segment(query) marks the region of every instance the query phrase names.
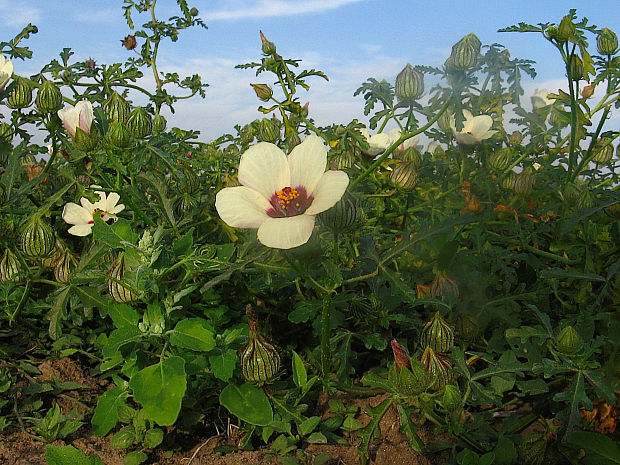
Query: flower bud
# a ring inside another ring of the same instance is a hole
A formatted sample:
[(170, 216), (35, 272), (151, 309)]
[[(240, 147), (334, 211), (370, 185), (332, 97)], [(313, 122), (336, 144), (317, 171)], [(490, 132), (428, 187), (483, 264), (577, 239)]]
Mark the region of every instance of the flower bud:
[(400, 162), (394, 166), (390, 174), (390, 180), (396, 187), (405, 191), (412, 191), (418, 182), (419, 174), (418, 170), (416, 170), (413, 162), (407, 161), (409, 162)]
[(199, 12), (199, 11), (196, 7), (192, 7), (189, 12), (190, 16), (194, 17), (198, 16)]
[(586, 99), (591, 98), (594, 93), (595, 89), (595, 85), (587, 85), (586, 87), (585, 85), (581, 92), (582, 97)]
[(117, 121), (113, 121), (109, 123), (107, 132), (105, 136), (105, 141), (109, 144), (114, 147), (123, 148), (127, 148), (130, 144), (131, 135), (129, 129), (122, 123)]
[(44, 81), (41, 85), (37, 93), (35, 104), (40, 112), (45, 114), (50, 113), (56, 113), (62, 106), (62, 95), (60, 89), (51, 81)]
[(149, 114), (143, 107), (137, 107), (129, 113), (126, 124), (132, 135), (137, 139), (142, 139), (150, 135), (153, 130), (153, 123)]
[(407, 64), (403, 70), (397, 75), (395, 83), (395, 95), (399, 101), (412, 102), (422, 95), (424, 91), (424, 77), (423, 73), (416, 69), (411, 64)]
[(443, 297), (457, 299), (459, 296), (459, 290), (458, 285), (454, 279), (449, 276), (444, 272), (438, 272), (435, 277), (431, 285), (431, 296), (435, 298), (436, 297)]
[(268, 118), (263, 118), (259, 123), (257, 137), (259, 141), (275, 143), (279, 140), (280, 136), (280, 129), (276, 123), (272, 119)]
[(367, 319), (373, 312), (373, 308), (368, 298), (361, 296), (353, 296), (349, 301), (349, 310), (353, 318), (358, 321), (363, 321)]
[(32, 99), (33, 88), (29, 80), (17, 75), (14, 79), (13, 87), (8, 96), (6, 105), (13, 109), (21, 109), (30, 106)]
[(444, 353), (449, 352), (454, 344), (454, 326), (443, 319), (439, 312), (437, 312), (423, 325), (420, 340), (422, 347), (431, 347), (434, 351)]
[(109, 295), (118, 303), (124, 303), (136, 300), (137, 296), (127, 287), (123, 285), (123, 280), (125, 273), (125, 262), (124, 253), (120, 253), (116, 259), (113, 262), (110, 269), (108, 270), (107, 274), (109, 278), (107, 281)]
[(519, 146), (523, 140), (524, 136), (523, 135), (520, 131), (516, 130), (515, 131), (511, 133), (508, 139), (509, 144), (513, 146)]
[(0, 259), (0, 283), (9, 282), (9, 281), (14, 282), (21, 280), (21, 270), (22, 266), (15, 254), (9, 249), (5, 249), (5, 250)]
[(529, 169), (524, 169), (521, 173), (516, 174), (513, 188), (514, 192), (520, 195), (528, 195), (532, 193), (533, 187), (535, 183), (535, 178)]
[(318, 215), (320, 223), (335, 233), (345, 233), (357, 230), (365, 223), (365, 215), (358, 202), (350, 193), (345, 193), (334, 206)]
[(557, 36), (558, 40), (565, 42), (574, 38), (576, 31), (576, 27), (569, 16), (564, 16), (559, 25), (557, 31)]
[(268, 40), (267, 39), (262, 32), (261, 30), (260, 33), (262, 52), (266, 55), (272, 55), (276, 53), (276, 47), (274, 43)]
[(167, 123), (167, 122), (164, 116), (158, 113), (154, 115), (153, 122), (153, 127), (152, 131), (153, 135), (157, 135), (161, 133), (165, 130)]
[(280, 356), (271, 340), (261, 334), (258, 329), (258, 323), (255, 317), (251, 311), (249, 304), (246, 308), (250, 330), (246, 344), (239, 351), (240, 364), (243, 376), (246, 381), (260, 385), (264, 384), (273, 378), (279, 370), (280, 366)]
[(576, 81), (584, 79), (584, 68), (582, 60), (577, 54), (571, 54), (569, 61), (569, 67), (571, 75), (572, 80)]
[(412, 167), (416, 169), (420, 168), (422, 161), (422, 155), (415, 147), (409, 146), (397, 157), (404, 162), (410, 162)]
[(125, 122), (130, 111), (130, 105), (120, 94), (115, 91), (109, 95), (109, 97), (103, 102), (102, 107), (109, 121), (116, 122), (125, 123)]
[(481, 47), (481, 43), (475, 34), (471, 33), (464, 37), (452, 47), (452, 52), (450, 56), (451, 60), (451, 65), (458, 70), (466, 70), (476, 66)]
[(395, 364), (399, 371), (403, 368), (411, 368), (411, 362), (407, 353), (403, 346), (394, 338), (391, 343)]
[(556, 347), (558, 351), (567, 355), (571, 355), (574, 354), (580, 350), (582, 346), (582, 340), (580, 336), (577, 332), (573, 327), (569, 325), (563, 328), (558, 335), (556, 339)]
[(430, 384), (430, 390), (438, 391), (451, 382), (453, 377), (453, 373), (452, 362), (448, 356), (434, 351), (431, 347), (426, 347), (418, 360), (422, 363), (432, 380)]
[(44, 222), (39, 215), (33, 215), (24, 226), (21, 231), (21, 246), (22, 250), (27, 257), (35, 259), (43, 258), (49, 256), (54, 249), (56, 240), (54, 232), (51, 227)]
[(545, 28), (546, 37), (547, 37), (552, 40), (559, 40), (559, 35), (558, 28), (555, 26), (549, 26), (546, 30)]
[(495, 151), (491, 154), (487, 160), (488, 166), (493, 170), (497, 172), (502, 172), (508, 168), (512, 163), (515, 157), (515, 153), (513, 149), (506, 147)]
[(603, 145), (609, 140), (603, 138), (598, 141), (594, 149), (595, 154), (593, 161), (598, 164), (605, 164), (610, 162), (613, 156), (614, 149), (612, 144), (609, 143), (603, 147)]
[(616, 53), (618, 48), (618, 38), (616, 34), (611, 30), (605, 27), (599, 31), (597, 38), (597, 46), (598, 52), (602, 55), (612, 55)]
[(180, 190), (185, 193), (193, 194), (199, 191), (200, 187), (200, 182), (199, 178), (191, 167), (186, 165), (181, 165), (181, 171), (183, 175), (182, 179), (180, 181)]
[(265, 102), (270, 100), (273, 94), (273, 92), (270, 86), (266, 84), (250, 84), (254, 90), (257, 96), (260, 100), (265, 101)]

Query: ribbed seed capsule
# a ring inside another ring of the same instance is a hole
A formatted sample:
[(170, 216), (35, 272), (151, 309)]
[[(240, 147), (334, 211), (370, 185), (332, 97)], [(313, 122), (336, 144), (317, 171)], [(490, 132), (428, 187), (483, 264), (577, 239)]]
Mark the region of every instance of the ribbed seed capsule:
[(258, 132), (257, 137), (259, 141), (266, 142), (274, 143), (278, 141), (280, 137), (280, 130), (276, 123), (272, 119), (268, 118), (263, 118), (259, 123), (258, 128)]
[(502, 179), (501, 184), (503, 188), (508, 190), (512, 190), (514, 189), (517, 173), (513, 171), (511, 171)]
[(515, 175), (514, 188), (514, 192), (520, 195), (528, 195), (532, 193), (533, 187), (535, 183), (535, 179), (533, 175), (530, 171), (526, 169), (519, 173)]
[(122, 123), (116, 121), (112, 121), (108, 126), (108, 129), (105, 136), (105, 142), (115, 147), (121, 148), (125, 148), (129, 146), (131, 137), (131, 134), (128, 128)]
[(41, 113), (55, 113), (63, 106), (61, 90), (51, 81), (46, 81), (41, 84), (35, 99), (35, 105)]
[(167, 123), (166, 118), (159, 113), (154, 116), (153, 121), (153, 135), (157, 135), (164, 131), (166, 127)]
[(558, 335), (556, 339), (556, 348), (561, 352), (567, 355), (571, 355), (577, 353), (581, 348), (583, 343), (581, 337), (573, 327), (569, 325), (563, 328)]
[(14, 80), (14, 87), (9, 93), (7, 100), (7, 104), (9, 108), (18, 109), (25, 108), (31, 105), (33, 89), (31, 83), (26, 79), (17, 75)]
[(141, 107), (137, 107), (129, 113), (126, 124), (132, 135), (137, 139), (141, 139), (152, 134), (153, 124), (151, 117), (145, 109)]
[(10, 249), (5, 249), (4, 253), (0, 259), (0, 283), (12, 281), (18, 281), (20, 278), (21, 265), (18, 259), (14, 253)]
[(253, 314), (249, 304), (246, 308), (250, 330), (247, 342), (239, 351), (240, 361), (243, 377), (249, 382), (261, 385), (266, 383), (276, 375), (280, 367), (280, 356), (271, 341), (259, 332), (257, 320)]
[(605, 164), (612, 160), (614, 150), (613, 145), (610, 143), (602, 147), (608, 141), (605, 139), (601, 139), (595, 148), (595, 155), (593, 161), (598, 164)]
[(416, 69), (411, 64), (407, 64), (405, 68), (398, 74), (396, 78), (394, 91), (398, 101), (410, 102), (414, 101), (424, 93), (424, 77), (423, 73)]
[(102, 107), (109, 121), (114, 122), (125, 123), (125, 122), (130, 111), (130, 105), (121, 95), (114, 91), (110, 95), (104, 102), (102, 105)]
[(135, 300), (136, 300), (136, 295), (130, 291), (131, 290), (122, 284), (125, 271), (125, 262), (124, 255), (122, 252), (116, 259), (107, 273), (110, 279), (107, 280), (109, 294), (116, 302), (121, 303), (129, 302)]
[(449, 352), (454, 344), (454, 326), (443, 319), (439, 312), (436, 312), (424, 325), (422, 329), (420, 341), (422, 347), (429, 347), (435, 351), (445, 353)]
[(0, 125), (0, 140), (4, 142), (9, 142), (12, 140), (13, 134), (13, 127), (9, 124), (5, 122), (1, 122)]
[(488, 161), (488, 166), (495, 171), (501, 172), (507, 169), (510, 165), (514, 158), (515, 152), (512, 148), (505, 147), (498, 150), (494, 152), (489, 156)]
[(453, 298), (455, 299), (459, 297), (459, 290), (457, 282), (449, 276), (444, 272), (438, 272), (435, 276), (433, 281), (431, 285), (431, 297), (442, 297)]
[(390, 174), (390, 181), (397, 187), (405, 191), (410, 191), (414, 189), (418, 181), (419, 173), (415, 168), (413, 162), (402, 162), (394, 166)]
[(183, 175), (183, 179), (180, 180), (180, 187), (182, 192), (192, 194), (197, 192), (200, 188), (200, 180), (193, 169), (189, 166), (183, 164), (180, 169)]
[(28, 220), (21, 232), (21, 246), (22, 250), (27, 257), (35, 259), (40, 258), (44, 258), (50, 255), (54, 249), (56, 240), (54, 232), (51, 227), (44, 222), (40, 217), (35, 215)]
[(425, 367), (427, 372), (433, 379), (429, 389), (437, 391), (441, 389), (452, 381), (453, 375), (452, 362), (448, 356), (435, 351), (429, 347), (426, 347), (419, 359)]
[(349, 302), (349, 309), (352, 316), (357, 320), (362, 321), (368, 318), (373, 312), (373, 307), (369, 299), (363, 296), (353, 296)]
[(65, 284), (69, 282), (71, 273), (71, 268), (76, 265), (76, 260), (75, 256), (69, 249), (65, 249), (60, 255), (56, 262), (54, 266), (54, 275), (55, 279), (58, 283)]
[(602, 55), (613, 55), (617, 51), (618, 47), (618, 37), (613, 31), (608, 28), (602, 28), (597, 37), (597, 46), (598, 52)]
[(319, 221), (333, 232), (338, 233), (344, 233), (352, 231), (361, 227), (365, 221), (364, 211), (360, 208), (359, 203), (351, 194), (345, 192), (345, 195), (331, 208), (319, 214)]

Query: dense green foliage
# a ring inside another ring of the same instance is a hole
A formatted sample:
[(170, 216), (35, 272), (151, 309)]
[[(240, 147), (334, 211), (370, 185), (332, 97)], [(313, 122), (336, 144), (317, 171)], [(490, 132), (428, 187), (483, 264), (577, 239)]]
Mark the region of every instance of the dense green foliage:
[[(169, 436), (223, 426), (227, 416), (244, 431), (241, 449), (268, 444), (287, 464), (302, 461), (304, 444), (339, 441), (356, 430), (364, 463), (383, 414), (396, 407), (404, 435), (415, 450), (426, 449), (416, 434), (420, 418), (454, 436), (454, 442), (428, 446), (427, 453), (451, 449), (450, 463), (619, 464), (616, 425), (620, 418), (615, 391), (620, 391), (620, 215), (618, 129), (605, 127), (610, 115), (620, 107), (620, 61), (616, 35), (569, 14), (557, 24), (517, 25), (503, 30), (540, 34), (541, 46), (555, 46), (566, 62), (566, 88), (550, 95), (538, 94), (522, 107), (522, 76), (535, 77), (533, 61), (513, 58), (501, 44), (482, 45), (473, 33), (458, 41), (442, 68), (406, 65), (394, 83), (369, 78), (355, 93), (364, 97), (369, 129), (357, 121), (318, 128), (297, 94), (323, 72), (300, 69), (301, 61), (284, 58), (262, 33), (262, 59), (239, 67), (255, 69), (262, 84), (253, 84), (266, 116), (205, 144), (196, 132), (168, 127), (159, 110), (206, 91), (199, 75), (185, 78), (157, 71), (157, 45), (191, 26), (204, 26), (184, 0), (178, 0), (181, 14), (166, 21), (150, 20), (123, 42), (128, 49), (138, 43), (137, 58), (111, 65), (72, 61), (69, 48), (34, 76), (19, 76), (19, 59), (32, 56), (24, 43), (37, 29), (31, 25), (0, 49), (16, 70), (0, 94), (0, 105), (6, 106), (0, 133), (0, 429), (23, 428), (46, 443), (67, 436), (89, 421), (93, 433), (128, 451), (126, 463), (140, 463)], [(335, 206), (320, 215), (309, 241), (288, 251), (262, 246), (254, 229), (234, 229), (222, 221), (214, 205), (217, 192), (236, 185), (240, 155), (260, 141), (274, 144), (288, 153), (310, 134), (320, 136), (328, 148), (328, 166), (348, 173), (348, 192)], [(91, 413), (61, 412), (53, 398), (63, 392), (80, 388), (73, 383), (36, 381), (37, 365), (46, 359), (70, 357), (113, 386), (90, 402)], [(362, 396), (391, 393), (380, 405), (367, 411), (372, 421), (364, 426), (355, 419), (357, 411), (336, 400), (328, 402), (332, 416), (324, 422), (313, 412), (319, 392), (347, 391)], [(57, 110), (87, 99), (94, 109), (93, 126), (64, 128)], [(95, 206), (78, 236), (68, 232), (66, 204)], [(48, 463), (100, 463), (72, 448), (49, 447)], [(155, 0), (125, 0), (126, 21), (144, 13), (155, 18)], [(154, 74), (156, 89), (142, 89), (136, 83), (146, 69)], [(149, 98), (148, 106), (138, 108), (130, 103), (139, 93)], [(418, 135), (431, 142), (426, 149), (412, 143)], [(534, 422), (540, 423), (536, 434), (520, 434)]]

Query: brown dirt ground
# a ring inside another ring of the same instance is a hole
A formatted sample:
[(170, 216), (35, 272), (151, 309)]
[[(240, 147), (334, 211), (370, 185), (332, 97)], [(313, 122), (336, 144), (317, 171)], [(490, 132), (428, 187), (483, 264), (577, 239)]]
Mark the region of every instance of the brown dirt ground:
[[(265, 450), (251, 451), (237, 451), (224, 455), (214, 450), (219, 445), (234, 443), (236, 438), (222, 434), (211, 438), (197, 438), (193, 447), (189, 450), (167, 455), (165, 451), (158, 450), (150, 454), (148, 464), (169, 465), (279, 465), (278, 458)], [(396, 409), (393, 405), (380, 422), (380, 437), (371, 445), (369, 465), (441, 465), (448, 459), (444, 452), (430, 457), (417, 453), (410, 448), (404, 436), (399, 432), (400, 423)], [(45, 454), (45, 443), (33, 439), (22, 431), (9, 428), (0, 433), (0, 465), (46, 465)], [(88, 390), (68, 394), (73, 397), (97, 396), (108, 387), (108, 383), (88, 377), (81, 368), (68, 358), (46, 361), (39, 366), (41, 381), (56, 379), (63, 381), (73, 381), (88, 386)], [(88, 424), (65, 440), (57, 440), (51, 444), (60, 446), (70, 444), (89, 455), (97, 453), (106, 465), (123, 465), (124, 451), (110, 448), (109, 439), (92, 436)], [(354, 434), (349, 439), (350, 445), (327, 444), (323, 445), (316, 444), (310, 445), (304, 449), (312, 464), (312, 456), (327, 454), (332, 458), (326, 465), (359, 465), (358, 447), (361, 440)], [(357, 420), (365, 426), (371, 420), (364, 412), (365, 406), (377, 407), (386, 397), (378, 396), (362, 399), (338, 392), (337, 396), (346, 406), (354, 405), (360, 408)], [(425, 444), (438, 439), (449, 441), (450, 436), (436, 437), (431, 424), (420, 425), (418, 433)], [(77, 405), (80, 410), (82, 405), (64, 397), (57, 400), (65, 415)], [(326, 396), (320, 397), (316, 413), (325, 417)]]

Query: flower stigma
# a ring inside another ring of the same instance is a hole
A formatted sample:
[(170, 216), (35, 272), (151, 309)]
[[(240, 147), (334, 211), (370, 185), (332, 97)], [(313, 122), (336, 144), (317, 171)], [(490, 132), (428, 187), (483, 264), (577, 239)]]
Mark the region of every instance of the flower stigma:
[(275, 218), (296, 216), (304, 213), (311, 204), (314, 199), (312, 196), (308, 197), (306, 190), (303, 186), (293, 187), (287, 186), (273, 194), (270, 200), (271, 207), (266, 213), (271, 217)]

